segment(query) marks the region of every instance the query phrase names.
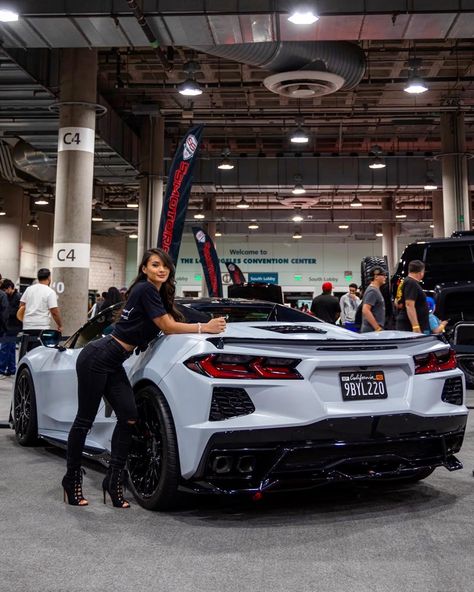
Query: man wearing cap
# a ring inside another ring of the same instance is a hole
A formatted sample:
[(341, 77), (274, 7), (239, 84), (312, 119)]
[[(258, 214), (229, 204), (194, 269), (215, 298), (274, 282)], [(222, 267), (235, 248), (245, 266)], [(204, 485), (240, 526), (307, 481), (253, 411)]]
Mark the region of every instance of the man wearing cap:
[(326, 282), (322, 284), (322, 294), (321, 294), (313, 299), (311, 307), (311, 312), (317, 317), (323, 321), (334, 324), (340, 316), (340, 307), (338, 299), (331, 294), (333, 287), (331, 282)]
[[(62, 332), (62, 321), (57, 302), (57, 297), (55, 291), (50, 287), (51, 279), (51, 273), (49, 269), (43, 268), (38, 271), (37, 277), (38, 282), (28, 287), (21, 297), (17, 318), (23, 321), (23, 333), (32, 337), (38, 336), (42, 330), (49, 329), (52, 316), (57, 326), (58, 331)], [(21, 357), (28, 351), (41, 344), (35, 339), (31, 339), (27, 341), (23, 341), (19, 356)]]
[(385, 283), (387, 275), (384, 269), (376, 266), (371, 272), (370, 276), (372, 280), (364, 293), (362, 301), (362, 318), (361, 333), (370, 332), (378, 332), (383, 330), (385, 321), (385, 304), (383, 296), (380, 289)]

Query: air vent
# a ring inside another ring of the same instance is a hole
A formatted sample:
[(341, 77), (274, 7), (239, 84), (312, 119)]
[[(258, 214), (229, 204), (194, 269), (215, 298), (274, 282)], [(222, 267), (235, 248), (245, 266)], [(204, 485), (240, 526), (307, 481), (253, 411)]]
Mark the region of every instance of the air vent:
[(209, 416), (209, 421), (219, 421), (239, 416), (251, 414), (255, 411), (255, 406), (245, 390), (246, 389), (238, 388), (215, 387), (213, 390), (211, 405)]
[(333, 73), (320, 71), (308, 70), (297, 70), (299, 71), (282, 72), (269, 76), (264, 79), (263, 83), (266, 88), (272, 92), (290, 98), (313, 98), (331, 94), (343, 87), (345, 83), (345, 79)]
[(445, 381), (441, 397), (442, 401), (455, 405), (462, 405), (463, 401), (463, 386), (461, 377), (452, 377), (454, 378), (449, 378)]
[(257, 326), (253, 328), (260, 329), (266, 331), (270, 331), (279, 333), (284, 334), (304, 334), (309, 333), (326, 334), (327, 331), (311, 325), (306, 326), (304, 325), (298, 325), (292, 324), (288, 325), (265, 327)]

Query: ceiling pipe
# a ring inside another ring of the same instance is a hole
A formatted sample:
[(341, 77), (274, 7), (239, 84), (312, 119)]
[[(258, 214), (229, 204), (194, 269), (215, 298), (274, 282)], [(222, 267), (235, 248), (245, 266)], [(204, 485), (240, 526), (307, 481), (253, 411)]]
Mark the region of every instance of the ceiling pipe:
[[(283, 95), (286, 88), (290, 94), (294, 92), (293, 98), (309, 98), (310, 95), (296, 94), (312, 88), (318, 94), (318, 88), (322, 88), (327, 81), (324, 75), (333, 76), (341, 80), (341, 85), (332, 90), (326, 89), (320, 94), (328, 94), (340, 88), (347, 90), (353, 88), (359, 84), (365, 72), (366, 63), (364, 51), (357, 45), (349, 42), (287, 41), (273, 42), (248, 43), (208, 46), (200, 46), (194, 45), (188, 46), (206, 54), (261, 68), (272, 73), (285, 73), (289, 75), (278, 83), (281, 91), (277, 90), (272, 91)], [(321, 80), (315, 79), (308, 74), (316, 74), (321, 72)]]
[(141, 9), (137, 4), (136, 0), (126, 0), (129, 6), (147, 38), (151, 46), (154, 50), (165, 71), (170, 71), (173, 66), (168, 60), (165, 54), (159, 46), (159, 43), (155, 35), (149, 25)]

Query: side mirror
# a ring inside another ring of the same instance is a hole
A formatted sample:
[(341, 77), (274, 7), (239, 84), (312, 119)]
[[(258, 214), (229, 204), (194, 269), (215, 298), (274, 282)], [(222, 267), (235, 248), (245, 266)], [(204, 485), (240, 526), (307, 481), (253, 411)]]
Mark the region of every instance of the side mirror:
[(57, 347), (62, 338), (62, 334), (59, 331), (51, 329), (47, 329), (49, 330), (44, 330), (40, 333), (38, 338), (43, 346), (53, 348)]

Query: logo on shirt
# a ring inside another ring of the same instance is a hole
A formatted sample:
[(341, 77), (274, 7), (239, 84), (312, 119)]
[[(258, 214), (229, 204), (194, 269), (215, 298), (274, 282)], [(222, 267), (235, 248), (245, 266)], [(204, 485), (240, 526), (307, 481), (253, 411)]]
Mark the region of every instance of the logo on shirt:
[(121, 317), (122, 320), (128, 320), (130, 315), (134, 308), (133, 306), (131, 309), (125, 309), (125, 308), (122, 310)]
[(197, 141), (194, 135), (190, 134), (186, 138), (183, 150), (183, 160), (187, 160), (191, 159), (195, 152), (197, 148)]

